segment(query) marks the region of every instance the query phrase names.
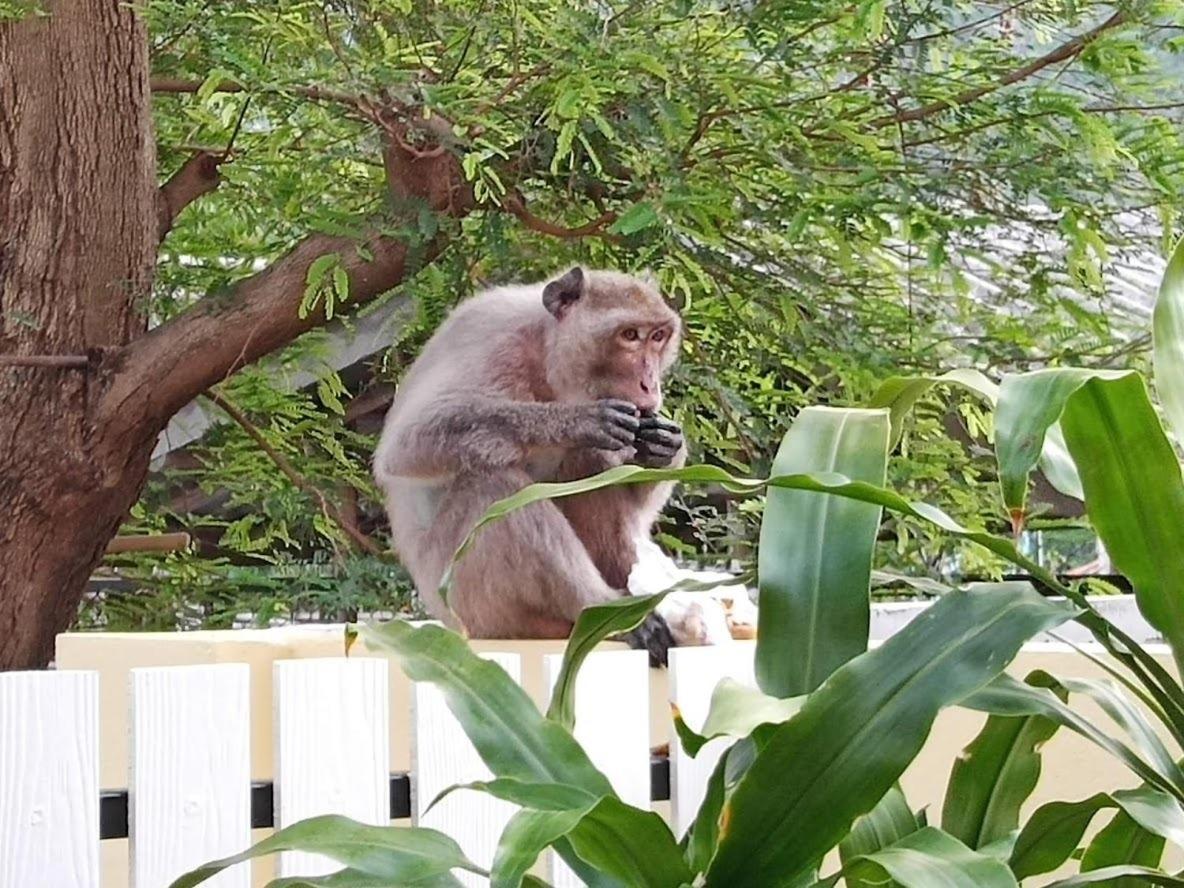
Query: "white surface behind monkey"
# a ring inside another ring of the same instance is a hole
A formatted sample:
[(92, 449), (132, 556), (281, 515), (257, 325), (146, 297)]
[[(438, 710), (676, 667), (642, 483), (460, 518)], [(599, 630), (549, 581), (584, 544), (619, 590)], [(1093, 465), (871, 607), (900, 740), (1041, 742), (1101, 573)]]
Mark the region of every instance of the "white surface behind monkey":
[(750, 590), (728, 573), (720, 571), (697, 571), (680, 567), (651, 539), (644, 537), (637, 540), (638, 560), (634, 565), (628, 581), (629, 592), (634, 595), (645, 595), (657, 593), (680, 581), (718, 582), (719, 586), (703, 591), (679, 591), (670, 593), (659, 605), (657, 611), (666, 621), (678, 645), (710, 645), (731, 643), (735, 637), (753, 637), (744, 629), (755, 630), (757, 610), (750, 597)]

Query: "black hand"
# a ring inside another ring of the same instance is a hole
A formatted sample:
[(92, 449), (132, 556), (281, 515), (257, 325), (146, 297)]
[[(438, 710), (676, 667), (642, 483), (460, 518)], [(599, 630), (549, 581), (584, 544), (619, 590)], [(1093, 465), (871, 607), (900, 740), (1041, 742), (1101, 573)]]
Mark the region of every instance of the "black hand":
[(637, 407), (626, 400), (606, 399), (584, 407), (577, 431), (577, 440), (585, 446), (606, 450), (620, 450), (633, 444), (639, 424)]
[(650, 666), (654, 668), (668, 666), (668, 649), (676, 645), (671, 631), (665, 620), (655, 613), (650, 613), (642, 624), (624, 636), (624, 640), (634, 649), (644, 649), (648, 651)]
[(634, 460), (639, 465), (650, 467), (664, 467), (671, 464), (684, 445), (682, 430), (676, 423), (653, 414), (643, 414), (639, 422), (634, 445), (636, 454)]

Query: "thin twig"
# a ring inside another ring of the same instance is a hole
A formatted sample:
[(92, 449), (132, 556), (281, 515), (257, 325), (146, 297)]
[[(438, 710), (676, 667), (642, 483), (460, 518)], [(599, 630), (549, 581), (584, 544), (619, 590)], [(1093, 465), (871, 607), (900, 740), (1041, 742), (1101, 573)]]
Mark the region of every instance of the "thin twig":
[(203, 392), (204, 396), (228, 414), (260, 448), (297, 489), (317, 499), (324, 515), (340, 527), (354, 544), (365, 553), (382, 558), (389, 556), (371, 539), (350, 522), (326, 495), (297, 471), (288, 459), (268, 442), (261, 432), (241, 410), (216, 391), (208, 389)]

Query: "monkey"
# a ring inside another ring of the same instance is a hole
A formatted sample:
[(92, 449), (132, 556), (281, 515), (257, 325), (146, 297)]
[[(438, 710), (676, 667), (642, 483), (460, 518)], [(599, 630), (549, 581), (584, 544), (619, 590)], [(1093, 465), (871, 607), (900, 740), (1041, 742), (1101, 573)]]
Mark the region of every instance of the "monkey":
[[(649, 532), (673, 489), (670, 483), (624, 485), (532, 504), (484, 527), (455, 568), (447, 606), (437, 588), (456, 549), (491, 504), (537, 481), (569, 481), (627, 463), (650, 467), (682, 467), (687, 454), (681, 427), (660, 415), (663, 378), (678, 356), (682, 319), (660, 294), (652, 278), (576, 267), (549, 282), (491, 288), (460, 303), (429, 339), (397, 389), (375, 451), (372, 471), (385, 498), (393, 545), (432, 617), (475, 638), (567, 638), (583, 608), (627, 595), (628, 576), (637, 558), (637, 539)], [(653, 613), (625, 639), (634, 647), (648, 649), (652, 665), (664, 665), (674, 640), (664, 619)]]

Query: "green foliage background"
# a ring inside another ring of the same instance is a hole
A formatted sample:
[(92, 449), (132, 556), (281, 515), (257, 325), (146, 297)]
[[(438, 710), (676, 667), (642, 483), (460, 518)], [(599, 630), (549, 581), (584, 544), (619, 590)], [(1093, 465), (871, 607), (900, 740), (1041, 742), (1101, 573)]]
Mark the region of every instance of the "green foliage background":
[[(396, 0), (251, 3), (149, 0), (153, 76), (193, 83), (194, 92), (158, 93), (153, 102), (162, 180), (196, 149), (234, 148), (220, 187), (184, 211), (162, 248), (149, 316), (158, 323), (260, 269), (312, 232), (352, 233), (390, 217), (374, 103), (394, 105), (413, 117), (444, 116), (481, 205), (462, 222), (420, 213), (418, 234), (447, 237), (445, 254), (390, 295), (413, 299), (414, 313), (361, 379), (342, 380), (328, 366), (324, 335), (314, 333), (220, 388), (317, 489), (337, 499), (357, 490), (362, 517), (380, 514), (366, 465), (373, 442), (344, 422), (350, 399), (374, 384), (395, 382), (449, 308), (484, 284), (544, 277), (574, 262), (655, 271), (667, 292), (682, 303), (689, 335), (667, 401), (694, 446), (692, 458), (764, 475), (790, 415), (809, 403), (861, 404), (889, 374), (973, 365), (990, 373), (1041, 365), (1138, 366), (1147, 344), (1146, 319), (1114, 286), (1166, 250), (1177, 224), (1184, 171), (1184, 11), (1173, 1), (795, 0), (791, 2), (411, 2)], [(214, 535), (213, 551), (109, 561), (145, 593), (93, 599), (84, 623), (168, 627), (183, 613), (195, 623), (227, 623), (248, 610), (264, 620), (304, 608), (338, 614), (409, 606), (408, 587), (396, 565), (356, 552), (314, 497), (298, 489), (239, 426), (222, 422), (190, 452), (196, 459), (157, 473), (127, 529), (182, 527)], [(890, 481), (973, 526), (1002, 528), (988, 452), (990, 417), (969, 401), (949, 413), (934, 400), (912, 417)], [(662, 539), (691, 556), (750, 559), (759, 500), (723, 512), (711, 497), (685, 495), (674, 505)], [(914, 573), (998, 573), (998, 564), (890, 520), (881, 536), (885, 560)], [(309, 298), (331, 298), (348, 325), (352, 308), (326, 262)], [(175, 494), (190, 484), (222, 499), (214, 513), (192, 515)], [(308, 365), (322, 367), (320, 384), (294, 392), (284, 381)], [(591, 233), (560, 237), (539, 229), (581, 229)], [(948, 439), (950, 423), (972, 447)]]

